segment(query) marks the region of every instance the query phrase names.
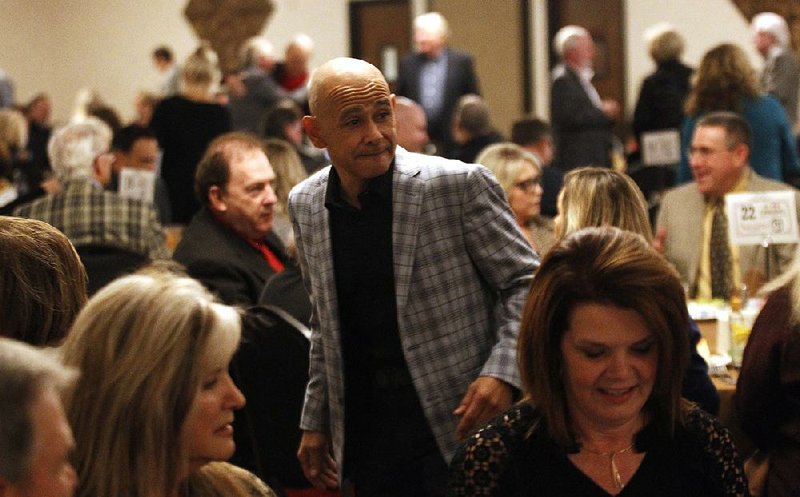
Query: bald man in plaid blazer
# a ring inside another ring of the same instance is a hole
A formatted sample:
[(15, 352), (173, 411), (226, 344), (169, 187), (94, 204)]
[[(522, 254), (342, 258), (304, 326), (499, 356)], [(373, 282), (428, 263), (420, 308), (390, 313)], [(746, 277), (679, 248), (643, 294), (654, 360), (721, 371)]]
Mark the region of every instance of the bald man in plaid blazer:
[[(319, 488), (336, 488), (342, 476), (346, 432), (351, 433), (346, 417), (366, 417), (364, 412), (345, 412), (347, 359), (361, 352), (343, 346), (351, 330), (342, 328), (342, 309), (350, 303), (340, 301), (337, 289), (342, 288), (341, 266), (361, 271), (359, 263), (337, 266), (350, 255), (336, 251), (342, 237), (335, 232), (343, 225), (335, 204), (338, 197), (357, 215), (366, 213), (369, 199), (385, 194), (385, 204), (390, 207), (389, 254), (383, 254), (392, 264), (388, 281), (392, 281), (400, 348), (422, 413), (444, 463), (448, 463), (463, 435), (510, 404), (512, 387), (520, 386), (515, 356), (518, 322), (530, 282), (539, 260), (519, 231), (500, 186), (485, 167), (410, 153), (395, 147), (393, 109), (395, 100), (378, 69), (362, 61), (342, 58), (321, 66), (311, 80), (310, 101), (313, 115), (304, 118), (305, 129), (316, 146), (327, 148), (333, 163), (296, 187), (291, 193), (289, 203), (303, 277), (313, 305), (309, 380), (301, 423), (304, 435), (299, 454), (307, 478)], [(393, 468), (392, 487), (402, 486), (403, 468)], [(356, 478), (354, 482), (359, 495), (385, 495), (386, 488), (369, 494)], [(366, 269), (371, 262), (369, 253), (361, 261)], [(374, 310), (363, 308), (354, 312), (368, 314)], [(346, 313), (352, 323), (352, 308)], [(360, 403), (348, 399), (348, 406)], [(388, 427), (385, 436), (393, 436)]]

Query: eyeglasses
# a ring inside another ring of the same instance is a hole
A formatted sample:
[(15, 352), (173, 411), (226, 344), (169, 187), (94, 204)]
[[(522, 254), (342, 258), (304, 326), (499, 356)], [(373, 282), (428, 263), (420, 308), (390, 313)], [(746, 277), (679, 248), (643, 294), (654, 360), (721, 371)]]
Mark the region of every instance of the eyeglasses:
[(689, 157), (707, 158), (710, 156), (728, 151), (728, 149), (715, 149), (704, 147), (690, 147), (688, 153)]
[(535, 191), (540, 184), (540, 177), (535, 177), (537, 178), (533, 178), (515, 183), (514, 182), (514, 186), (526, 192), (531, 193)]

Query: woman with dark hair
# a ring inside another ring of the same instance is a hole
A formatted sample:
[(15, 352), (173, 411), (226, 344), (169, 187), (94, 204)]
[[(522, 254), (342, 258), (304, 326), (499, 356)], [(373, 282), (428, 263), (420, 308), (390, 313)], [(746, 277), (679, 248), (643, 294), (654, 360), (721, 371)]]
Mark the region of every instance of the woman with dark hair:
[(569, 235), (547, 254), (533, 281), (521, 321), (517, 353), (524, 392), (524, 400), (468, 438), (451, 463), (451, 496), (527, 496), (602, 495), (699, 497), (747, 495), (742, 466), (727, 430), (714, 418), (681, 398), (682, 375), (686, 367), (688, 314), (682, 286), (674, 269), (639, 235), (614, 228), (588, 228)]
[[(586, 167), (570, 171), (564, 178), (563, 187), (558, 197), (558, 215), (555, 221), (557, 237), (562, 237), (586, 227), (612, 226), (639, 234), (652, 244), (653, 237), (645, 199), (635, 183), (629, 176), (606, 168)], [(697, 350), (697, 345), (702, 337), (695, 321), (691, 320), (688, 328), (690, 359), (684, 376), (682, 393), (687, 399), (697, 403), (708, 412), (712, 414), (718, 414), (720, 401), (719, 396), (708, 374), (708, 366)]]
[(56, 346), (60, 344), (87, 299), (87, 276), (82, 263), (72, 244), (66, 236), (54, 227), (42, 221), (15, 217), (0, 216), (0, 334), (38, 346)]

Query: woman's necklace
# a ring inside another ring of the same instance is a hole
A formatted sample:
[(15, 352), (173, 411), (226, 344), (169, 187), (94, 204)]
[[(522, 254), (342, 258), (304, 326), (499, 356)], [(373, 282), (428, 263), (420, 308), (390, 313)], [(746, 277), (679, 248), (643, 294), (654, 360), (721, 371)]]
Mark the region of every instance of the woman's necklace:
[(623, 453), (629, 452), (634, 448), (634, 443), (625, 448), (615, 451), (602, 452), (590, 449), (587, 447), (583, 446), (582, 449), (593, 454), (609, 458), (612, 478), (618, 490), (621, 491), (625, 487), (615, 460), (616, 456)]

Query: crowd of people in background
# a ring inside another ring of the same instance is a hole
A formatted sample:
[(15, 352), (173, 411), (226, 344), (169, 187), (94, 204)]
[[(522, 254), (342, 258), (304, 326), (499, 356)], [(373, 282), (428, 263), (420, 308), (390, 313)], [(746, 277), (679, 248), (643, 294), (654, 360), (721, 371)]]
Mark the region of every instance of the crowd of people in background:
[[(166, 45), (152, 51), (159, 87), (136, 95), (134, 119), (127, 122), (94, 91), (83, 91), (69, 124), (54, 127), (47, 93), (18, 104), (11, 78), (0, 69), (0, 413), (0, 490), (59, 497), (166, 496), (365, 497), (552, 495), (788, 496), (800, 494), (800, 310), (800, 243), (737, 245), (730, 242), (724, 196), (741, 192), (791, 192), (800, 219), (800, 162), (797, 149), (799, 68), (786, 20), (771, 12), (752, 18), (752, 42), (765, 63), (760, 76), (736, 42), (709, 47), (696, 70), (683, 62), (684, 40), (675, 27), (659, 23), (645, 34), (654, 69), (641, 83), (628, 139), (614, 135), (623, 114), (619, 102), (602, 96), (592, 83), (596, 48), (589, 29), (565, 25), (554, 35), (549, 121), (520, 113), (507, 136), (492, 123), (491, 97), (482, 95), (473, 56), (450, 47), (448, 21), (433, 11), (414, 18), (414, 52), (399, 59), (396, 82), (366, 61), (342, 57), (311, 68), (314, 43), (305, 33), (290, 38), (282, 55), (261, 35), (243, 43), (239, 70), (222, 75), (215, 51), (205, 42), (181, 62)], [(741, 454), (719, 415), (720, 400), (698, 346), (701, 331), (687, 313), (686, 299), (728, 300), (742, 293), (767, 298), (744, 353), (736, 400), (744, 430), (759, 451)], [(661, 136), (673, 145), (671, 160), (653, 163), (646, 145)]]

